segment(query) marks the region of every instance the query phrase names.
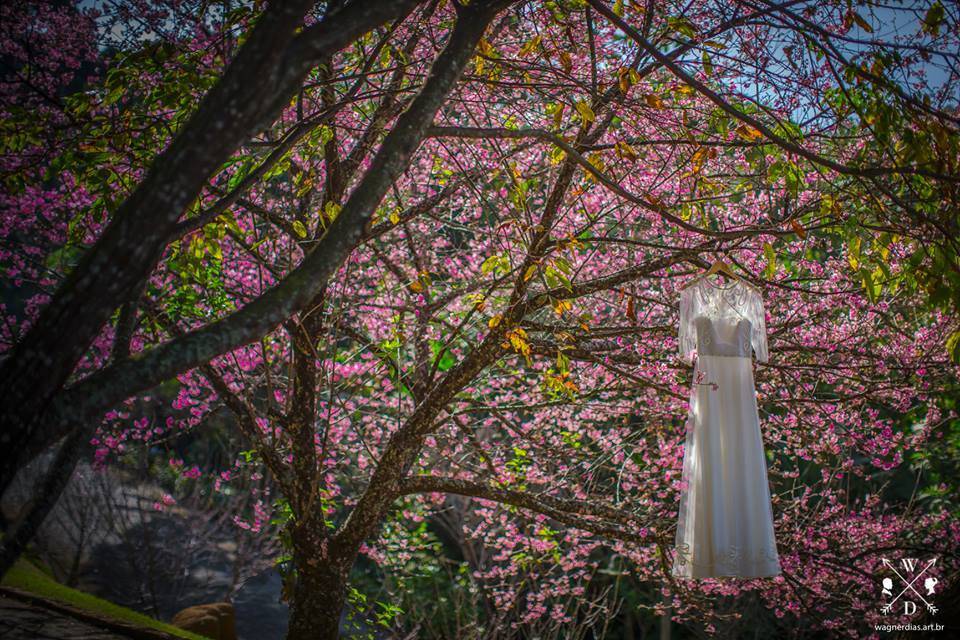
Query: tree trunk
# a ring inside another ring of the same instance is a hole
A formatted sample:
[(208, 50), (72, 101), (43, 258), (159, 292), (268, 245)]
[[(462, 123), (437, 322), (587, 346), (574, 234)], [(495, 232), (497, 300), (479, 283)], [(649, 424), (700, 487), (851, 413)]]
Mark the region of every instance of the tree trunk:
[(339, 636), (340, 619), (345, 602), (347, 582), (352, 561), (339, 557), (330, 557), (324, 522), (321, 517), (309, 517), (302, 522), (295, 524), (291, 533), (293, 548), (293, 562), (296, 569), (290, 597), (290, 613), (287, 640), (336, 640)]
[(89, 448), (90, 435), (88, 428), (76, 427), (63, 443), (44, 474), (33, 497), (24, 507), (13, 525), (5, 533), (0, 551), (0, 579), (14, 565), (33, 538), (47, 516), (53, 509), (70, 480), (79, 459)]
[(303, 570), (298, 568), (292, 596), (287, 640), (336, 640), (339, 636), (340, 619), (345, 601), (346, 580), (333, 566), (323, 566), (318, 569)]

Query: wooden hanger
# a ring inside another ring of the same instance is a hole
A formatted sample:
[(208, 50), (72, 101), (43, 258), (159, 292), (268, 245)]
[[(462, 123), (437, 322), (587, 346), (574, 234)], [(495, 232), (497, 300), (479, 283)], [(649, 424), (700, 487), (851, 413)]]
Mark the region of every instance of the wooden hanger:
[(732, 279), (740, 282), (756, 291), (758, 289), (733, 272), (730, 266), (721, 258), (716, 258), (709, 268), (706, 272), (694, 278), (690, 281), (682, 286), (681, 290), (689, 287), (703, 279), (708, 278), (712, 275), (722, 272)]
[(713, 263), (702, 277), (707, 279), (710, 276), (721, 272), (725, 274), (729, 277), (735, 280), (743, 280), (734, 273), (729, 265), (723, 259), (716, 259)]

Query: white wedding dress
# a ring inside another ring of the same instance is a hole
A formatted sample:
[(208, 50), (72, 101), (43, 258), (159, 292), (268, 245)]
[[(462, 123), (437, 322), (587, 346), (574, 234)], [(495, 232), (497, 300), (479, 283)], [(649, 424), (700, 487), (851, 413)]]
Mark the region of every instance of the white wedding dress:
[(760, 362), (768, 361), (763, 301), (759, 291), (739, 280), (722, 286), (702, 278), (680, 292), (679, 348), (682, 359), (689, 364), (694, 362), (690, 352), (696, 351), (694, 378), (690, 396), (675, 555), (672, 572), (676, 577), (699, 578), (726, 576), (750, 577), (777, 576), (780, 572), (765, 459), (757, 407), (751, 357), (751, 346)]

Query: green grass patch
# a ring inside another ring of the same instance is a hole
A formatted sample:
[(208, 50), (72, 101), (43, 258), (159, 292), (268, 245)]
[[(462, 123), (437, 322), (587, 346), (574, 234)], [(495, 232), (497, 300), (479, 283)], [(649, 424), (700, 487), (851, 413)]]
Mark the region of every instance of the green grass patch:
[(140, 626), (159, 630), (181, 638), (192, 640), (207, 640), (202, 636), (188, 632), (145, 615), (94, 596), (58, 583), (36, 566), (21, 558), (2, 580), (3, 585), (19, 589), (36, 595), (65, 603), (80, 609)]

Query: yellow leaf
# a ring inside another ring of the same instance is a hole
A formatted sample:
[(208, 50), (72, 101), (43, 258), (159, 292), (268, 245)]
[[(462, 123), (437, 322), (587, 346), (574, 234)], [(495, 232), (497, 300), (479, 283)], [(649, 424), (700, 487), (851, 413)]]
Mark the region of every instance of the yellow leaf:
[(885, 246), (879, 246), (879, 252), (881, 257), (885, 262), (889, 263), (890, 248), (888, 244)]
[[(593, 166), (597, 171), (601, 173), (605, 170), (606, 166), (601, 154), (598, 152), (592, 152), (587, 158), (591, 166)], [(595, 177), (591, 172), (590, 175), (591, 179), (595, 179)]]
[(691, 157), (691, 162), (693, 166), (693, 170), (696, 174), (701, 171), (707, 159), (709, 151), (706, 147), (699, 147)]
[(569, 74), (572, 70), (573, 64), (571, 55), (567, 51), (562, 51), (559, 55), (561, 65), (565, 73)]
[(424, 288), (423, 284), (419, 281), (413, 281), (409, 286), (410, 290), (416, 293), (422, 292)]
[(399, 212), (395, 208), (390, 214), (389, 219), (391, 223), (395, 225), (399, 223), (400, 219)]
[(481, 38), (477, 46), (481, 54), (485, 56), (492, 57), (495, 53), (493, 48), (491, 44), (485, 38)]
[(527, 357), (531, 352), (531, 348), (529, 344), (526, 340), (527, 334), (522, 328), (517, 327), (507, 332), (506, 335), (508, 342), (503, 344), (506, 347), (512, 346), (515, 351)]
[(580, 115), (584, 125), (588, 124), (595, 121), (595, 115), (589, 104), (585, 101), (578, 101), (575, 105), (576, 109)]
[(776, 254), (772, 244), (768, 242), (763, 242), (763, 252), (767, 262), (764, 272), (765, 277), (769, 279), (775, 275), (776, 271)]
[(518, 54), (522, 57), (526, 57), (536, 49), (540, 44), (541, 40), (541, 36), (538, 35), (533, 38), (523, 45)]
[(553, 123), (555, 127), (559, 128), (562, 124), (562, 119), (565, 107), (561, 102), (554, 111), (553, 116)]
[(617, 153), (620, 158), (629, 160), (630, 162), (634, 162), (638, 159), (638, 155), (634, 149), (625, 141), (617, 141), (615, 148)]
[(488, 327), (492, 329), (497, 327), (501, 322), (503, 318), (501, 314), (497, 314), (489, 319), (488, 323)]
[(548, 154), (550, 160), (552, 164), (556, 165), (561, 163), (565, 159), (566, 155), (565, 151), (559, 147), (552, 147)]
[(537, 266), (535, 265), (530, 265), (526, 271), (523, 280), (528, 282), (533, 276), (536, 272)]
[(301, 221), (295, 220), (292, 224), (293, 229), (299, 237), (303, 238), (307, 238), (307, 230), (305, 226)]
[(567, 300), (559, 300), (554, 303), (553, 308), (554, 311), (558, 316), (561, 315), (566, 311), (572, 309), (572, 303)]
[(849, 240), (848, 245), (848, 261), (852, 269), (857, 270), (860, 265), (860, 253), (861, 239), (858, 235)]
[(329, 222), (333, 222), (338, 215), (341, 209), (341, 205), (337, 203), (331, 201), (326, 203), (324, 210), (324, 214)]

